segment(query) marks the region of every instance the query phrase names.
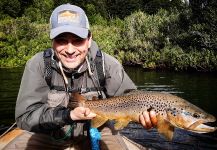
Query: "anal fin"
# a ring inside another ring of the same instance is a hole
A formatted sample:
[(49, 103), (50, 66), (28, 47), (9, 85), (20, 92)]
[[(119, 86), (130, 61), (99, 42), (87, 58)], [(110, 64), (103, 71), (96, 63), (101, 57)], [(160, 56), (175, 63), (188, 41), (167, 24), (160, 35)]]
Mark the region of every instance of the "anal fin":
[(108, 118), (102, 116), (97, 114), (96, 117), (91, 120), (91, 127), (96, 128), (97, 128), (103, 125), (108, 119)]
[(130, 121), (131, 120), (123, 119), (116, 119), (118, 120), (114, 120), (116, 121), (114, 125), (115, 130), (120, 130), (127, 126)]

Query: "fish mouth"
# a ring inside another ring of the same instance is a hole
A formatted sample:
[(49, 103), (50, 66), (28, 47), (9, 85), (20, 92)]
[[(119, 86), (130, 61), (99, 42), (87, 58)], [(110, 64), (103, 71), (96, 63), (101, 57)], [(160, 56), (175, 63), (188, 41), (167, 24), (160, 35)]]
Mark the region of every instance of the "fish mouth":
[(199, 120), (195, 122), (188, 127), (188, 131), (189, 130), (193, 132), (200, 133), (204, 133), (213, 132), (217, 130), (217, 125), (216, 127), (217, 122), (216, 121), (214, 122), (206, 122), (202, 120)]
[(217, 127), (217, 121), (213, 122), (206, 122), (202, 124), (204, 124), (208, 126), (215, 127)]

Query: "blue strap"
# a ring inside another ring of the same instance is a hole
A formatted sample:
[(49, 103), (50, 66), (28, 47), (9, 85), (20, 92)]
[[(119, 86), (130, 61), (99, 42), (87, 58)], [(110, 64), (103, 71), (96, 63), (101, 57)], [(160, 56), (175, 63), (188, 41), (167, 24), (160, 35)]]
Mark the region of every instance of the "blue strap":
[(101, 135), (97, 128), (92, 128), (90, 127), (89, 133), (90, 132), (91, 146), (92, 150), (100, 150), (99, 143), (100, 138), (101, 140)]

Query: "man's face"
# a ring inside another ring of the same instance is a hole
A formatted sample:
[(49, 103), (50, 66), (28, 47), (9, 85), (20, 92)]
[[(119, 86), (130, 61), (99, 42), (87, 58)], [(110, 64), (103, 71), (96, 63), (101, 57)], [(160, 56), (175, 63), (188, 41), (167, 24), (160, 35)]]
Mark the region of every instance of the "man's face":
[(53, 41), (53, 48), (57, 57), (66, 68), (70, 69), (74, 69), (76, 68), (83, 63), (88, 52), (88, 48), (90, 47), (91, 39), (91, 37), (87, 38), (88, 39), (83, 39), (73, 34), (69, 33), (65, 33), (58, 35)]

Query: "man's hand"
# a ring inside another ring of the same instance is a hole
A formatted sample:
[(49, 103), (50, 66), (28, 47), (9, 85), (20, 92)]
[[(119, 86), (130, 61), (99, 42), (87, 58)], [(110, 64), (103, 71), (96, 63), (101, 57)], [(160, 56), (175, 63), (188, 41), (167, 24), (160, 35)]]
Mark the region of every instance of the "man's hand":
[(70, 115), (72, 120), (89, 120), (95, 117), (96, 115), (95, 113), (91, 112), (89, 108), (81, 107), (77, 107), (73, 110), (71, 110)]
[(156, 126), (157, 124), (157, 119), (155, 111), (151, 110), (150, 112), (146, 111), (143, 112), (139, 117), (140, 123), (142, 124), (144, 128), (149, 129)]

